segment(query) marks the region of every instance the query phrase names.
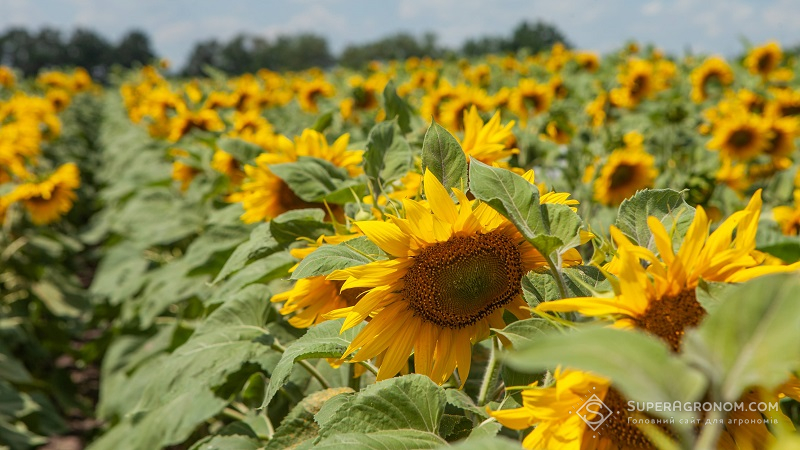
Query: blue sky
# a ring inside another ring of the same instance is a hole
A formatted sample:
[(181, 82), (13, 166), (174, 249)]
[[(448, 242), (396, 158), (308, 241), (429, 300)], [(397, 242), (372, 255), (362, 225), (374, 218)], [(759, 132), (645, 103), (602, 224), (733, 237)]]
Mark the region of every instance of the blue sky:
[(227, 0), (0, 0), (0, 31), (15, 24), (37, 29), (47, 24), (69, 32), (77, 26), (91, 27), (110, 39), (117, 39), (130, 28), (140, 28), (148, 32), (158, 53), (180, 66), (196, 41), (213, 37), (227, 39), (242, 31), (268, 37), (303, 31), (315, 32), (326, 37), (333, 51), (339, 53), (347, 44), (363, 42), (401, 31), (418, 34), (433, 30), (443, 45), (459, 46), (466, 38), (488, 34), (506, 35), (523, 19), (534, 20), (541, 19), (557, 25), (576, 47), (604, 52), (616, 48), (629, 39), (654, 44), (670, 52), (682, 53), (687, 47), (696, 52), (732, 55), (742, 50), (741, 36), (757, 44), (773, 38), (785, 46), (800, 44), (800, 1), (789, 0), (497, 0), (490, 2), (483, 0)]

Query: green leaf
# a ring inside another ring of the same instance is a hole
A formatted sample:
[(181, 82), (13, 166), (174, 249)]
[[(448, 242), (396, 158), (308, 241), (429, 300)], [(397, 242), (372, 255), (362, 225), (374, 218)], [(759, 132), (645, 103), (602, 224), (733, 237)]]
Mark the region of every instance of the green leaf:
[(397, 123), (404, 134), (411, 132), (410, 122), (411, 118), (416, 116), (414, 109), (405, 100), (398, 96), (395, 88), (394, 81), (390, 80), (386, 85), (383, 92), (384, 104), (384, 108), (386, 111), (386, 121), (397, 118)]
[(513, 172), (503, 169), (489, 166), (473, 158), (470, 163), (469, 184), (470, 192), (478, 199), (486, 203), (511, 221), (528, 241), (532, 241), (541, 234), (548, 234), (541, 212), (538, 188)]
[(397, 132), (397, 125), (393, 122), (381, 122), (371, 129), (369, 134), (365, 152), (363, 156), (364, 166), (364, 171), (371, 183), (373, 192), (377, 194), (382, 191), (382, 186), (400, 178), (413, 168), (413, 156), (407, 141)]
[(21, 394), (11, 385), (3, 380), (0, 379), (0, 417), (6, 416), (7, 417), (15, 417), (17, 413), (23, 410), (25, 406), (25, 400)]
[(439, 435), (449, 442), (451, 442), (465, 438), (469, 435), (473, 427), (473, 421), (462, 415), (444, 414), (441, 421)]
[(487, 412), (482, 408), (477, 406), (470, 396), (462, 390), (450, 389), (445, 389), (447, 403), (465, 411), (469, 411), (483, 418), (488, 418)]
[(759, 225), (756, 238), (757, 250), (767, 253), (780, 259), (789, 264), (796, 262), (800, 259), (800, 236), (784, 236), (776, 224), (767, 222)]
[(315, 131), (322, 133), (332, 124), (333, 120), (333, 114), (331, 110), (325, 113), (318, 116), (315, 122), (312, 127)]
[[(587, 328), (564, 334), (552, 334), (538, 338), (530, 345), (519, 347), (502, 359), (511, 367), (521, 371), (536, 372), (561, 366), (592, 372), (610, 379), (616, 388), (630, 400), (650, 402), (696, 401), (705, 392), (706, 380), (703, 375), (673, 354), (664, 342), (654, 337), (635, 331), (606, 328)], [(692, 417), (690, 412), (669, 412), (675, 419)]]
[(722, 401), (737, 401), (745, 391), (755, 386), (771, 390), (787, 380), (789, 373), (800, 370), (800, 304), (797, 293), (800, 288), (800, 279), (796, 274), (788, 273), (765, 276), (750, 281), (727, 292), (728, 296), (715, 310), (710, 313), (697, 329), (688, 331), (683, 344), (684, 356), (704, 370), (720, 390)]
[[(495, 441), (490, 439), (494, 437), (500, 432), (502, 425), (495, 420), (486, 420), (474, 428), (466, 440), (470, 442), (475, 441), (479, 441), (482, 443), (490, 440), (495, 443)], [(488, 447), (480, 447), (484, 449)]]
[(315, 240), (323, 234), (330, 235), (334, 233), (333, 226), (328, 223), (324, 223), (325, 211), (318, 209), (300, 209), (286, 212), (271, 220), (269, 224), (271, 234), (280, 244), (289, 244), (297, 241), (297, 239), (302, 237)]
[(212, 284), (217, 283), (231, 274), (243, 268), (249, 262), (256, 259), (262, 258), (280, 249), (281, 245), (277, 241), (272, 235), (270, 230), (272, 226), (268, 223), (263, 223), (255, 227), (252, 231), (248, 240), (238, 246), (230, 256), (214, 280)]
[(218, 435), (203, 440), (192, 446), (190, 450), (257, 450), (263, 447), (262, 446), (261, 442), (257, 439), (241, 435)]
[(303, 442), (318, 437), (319, 425), (315, 422), (314, 417), (329, 399), (340, 394), (354, 392), (350, 387), (328, 389), (313, 393), (305, 398), (293, 408), (291, 412), (285, 417), (266, 446), (266, 450), (280, 450), (293, 447)]
[(86, 305), (75, 305), (70, 302), (71, 299), (65, 296), (57, 286), (48, 281), (42, 281), (35, 283), (31, 286), (31, 291), (43, 302), (50, 312), (59, 317), (77, 317), (81, 314), (81, 310)]
[(233, 156), (237, 161), (245, 163), (252, 161), (259, 155), (265, 151), (258, 145), (237, 138), (221, 137), (217, 141), (217, 147)]
[(679, 246), (694, 217), (694, 209), (685, 202), (681, 193), (670, 189), (647, 189), (638, 192), (632, 197), (623, 201), (619, 208), (618, 216), (615, 225), (628, 237), (635, 243), (657, 252), (651, 232), (647, 224), (647, 218), (653, 216), (660, 220), (668, 232), (674, 228), (672, 236), (674, 247)]
[(25, 384), (30, 383), (33, 381), (30, 374), (22, 363), (12, 355), (9, 349), (0, 341), (0, 379), (6, 380), (15, 383)]
[[(610, 285), (600, 270), (593, 266), (574, 266), (561, 269), (568, 298), (595, 296), (595, 293), (612, 291)], [(531, 271), (522, 279), (523, 295), (530, 306), (535, 307), (538, 303), (560, 299), (561, 295), (555, 279), (550, 271), (537, 272)]]
[(486, 203), (511, 221), (526, 239), (543, 254), (557, 260), (557, 256), (580, 244), (579, 230), (582, 224), (580, 217), (567, 206), (558, 204), (540, 204), (538, 188), (520, 176), (508, 170), (492, 167), (472, 158), (470, 165), (470, 190), (476, 198)]
[(445, 390), (425, 376), (413, 374), (385, 380), (374, 384), (360, 392), (349, 396), (329, 419), (321, 423), (320, 435), (324, 439), (336, 434), (347, 433), (371, 433), (390, 430), (416, 430), (431, 433), (438, 433), (446, 401)]
[(453, 188), (465, 190), (467, 185), (467, 161), (466, 156), (461, 146), (453, 135), (433, 120), (424, 137), (422, 151), (422, 167), (432, 172), (448, 191)]
[(226, 405), (227, 401), (214, 396), (214, 394), (198, 385), (175, 396), (165, 403), (146, 412), (127, 417), (90, 445), (88, 450), (116, 450), (122, 448), (133, 450), (151, 450), (181, 443), (191, 436), (196, 428), (207, 420), (220, 412)]
[(435, 449), (447, 443), (442, 438), (432, 433), (414, 430), (387, 430), (383, 431), (370, 432), (369, 434), (353, 433), (336, 434), (317, 443), (313, 448), (335, 450), (346, 448), (350, 450), (386, 450)]
[(494, 330), (500, 335), (509, 340), (514, 348), (519, 348), (534, 344), (539, 339), (549, 335), (549, 332), (553, 331), (553, 326), (548, 320), (537, 318), (532, 318), (513, 322), (501, 330)]
[(19, 422), (14, 424), (7, 422), (4, 418), (0, 417), (0, 442), (7, 448), (14, 450), (21, 449), (27, 449), (44, 445), (48, 439), (30, 432), (23, 423)]
[(362, 236), (334, 245), (323, 245), (303, 259), (291, 275), (291, 279), (295, 280), (315, 276), (329, 274), (333, 271), (366, 264), (378, 260), (386, 259), (386, 254), (366, 237)]
[(289, 345), (272, 371), (270, 380), (261, 408), (266, 407), (280, 388), (285, 384), (291, 373), (293, 365), (300, 361), (313, 358), (340, 358), (352, 340), (365, 325), (359, 325), (340, 334), (342, 320), (324, 322), (308, 329), (307, 333)]
[(447, 449), (460, 450), (521, 450), (522, 446), (517, 442), (515, 442), (506, 438), (500, 438), (492, 436), (487, 437), (482, 437), (475, 439), (468, 439), (462, 442), (452, 446), (448, 446)]
[(151, 263), (144, 256), (145, 252), (143, 248), (131, 242), (124, 242), (106, 250), (99, 262), (89, 290), (94, 294), (107, 298), (112, 305), (116, 305), (125, 300), (132, 297), (142, 288), (146, 281), (145, 274)]
[(157, 372), (143, 375), (151, 378), (149, 386), (141, 393), (140, 409), (150, 409), (190, 389), (210, 389), (225, 382), (227, 376), (236, 372), (247, 362), (260, 364), (265, 371), (270, 371), (279, 358), (279, 354), (271, 348), (271, 339), (265, 327), (269, 317), (275, 313), (268, 299), (266, 286), (252, 285), (239, 292), (235, 298), (230, 298), (202, 322), (190, 339), (162, 361)]
[(336, 166), (328, 161), (317, 158), (302, 156), (295, 162), (283, 163), (269, 166), (270, 170), (277, 176), (282, 179), (297, 196), (307, 202), (321, 202), (327, 196), (340, 190), (358, 186), (360, 184), (351, 178), (345, 169)]

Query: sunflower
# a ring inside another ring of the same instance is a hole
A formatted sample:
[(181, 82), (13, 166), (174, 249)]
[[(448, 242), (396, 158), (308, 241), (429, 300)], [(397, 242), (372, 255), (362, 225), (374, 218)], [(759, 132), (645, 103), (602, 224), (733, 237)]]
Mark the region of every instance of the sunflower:
[(225, 124), (220, 117), (217, 111), (212, 109), (201, 109), (197, 111), (192, 111), (182, 103), (178, 103), (177, 116), (172, 117), (169, 122), (169, 134), (166, 138), (172, 142), (176, 142), (191, 131), (192, 129), (196, 129), (208, 131), (221, 131), (225, 129)]
[(232, 202), (241, 202), (245, 211), (240, 219), (246, 223), (252, 223), (269, 220), (287, 211), (307, 208), (324, 207), (324, 205), (307, 202), (298, 197), (284, 181), (269, 170), (270, 165), (296, 161), (285, 154), (275, 154), (263, 153), (255, 159), (256, 166), (245, 165), (244, 169), (245, 175), (245, 181), (240, 185), (241, 190), (228, 196), (227, 201)]
[[(355, 362), (376, 358), (381, 361), (378, 380), (392, 377), (405, 366), (410, 354), (414, 352), (414, 371), (426, 375), (439, 384), (443, 384), (457, 367), (462, 384), (467, 378), (471, 362), (471, 344), (488, 337), (490, 327), (504, 328), (503, 312), (507, 310), (519, 317), (531, 317), (521, 296), (521, 279), (528, 271), (546, 265), (544, 259), (519, 233), (514, 226), (486, 204), (469, 201), (463, 192), (453, 189), (459, 204), (455, 206), (447, 191), (430, 171), (423, 174), (427, 203), (404, 199), (405, 218), (391, 217), (388, 222), (371, 221), (355, 223), (360, 230), (393, 258), (333, 272), (328, 280), (344, 281), (343, 290), (362, 289), (366, 292), (356, 305), (331, 312), (329, 318), (344, 317), (343, 331), (372, 318), (344, 352), (342, 359), (358, 351), (351, 360)], [(573, 249), (564, 256), (567, 264), (581, 263), (580, 255)]]
[(766, 154), (774, 158), (778, 158), (787, 157), (792, 154), (795, 148), (795, 138), (800, 130), (798, 123), (798, 119), (794, 117), (775, 117), (768, 114), (765, 118), (768, 129), (769, 136), (768, 146), (763, 150)]
[(766, 78), (772, 71), (776, 69), (782, 57), (782, 51), (778, 43), (773, 41), (761, 46), (752, 48), (744, 60), (744, 65), (751, 73), (760, 75)]
[(472, 108), (476, 108), (481, 111), (487, 111), (493, 108), (492, 100), (483, 89), (460, 84), (453, 89), (450, 94), (449, 99), (441, 104), (439, 111), (439, 120), (442, 126), (448, 129), (455, 130), (463, 130), (465, 125), (463, 121), (466, 113)]
[(509, 148), (507, 144), (510, 140), (515, 140), (512, 130), (515, 122), (511, 121), (504, 125), (500, 121), (500, 112), (496, 112), (488, 122), (484, 123), (475, 106), (472, 106), (468, 112), (464, 111), (464, 137), (460, 144), (466, 154), (486, 164), (492, 164), (519, 152), (518, 148)]
[(587, 104), (584, 110), (591, 119), (591, 125), (593, 128), (597, 128), (601, 126), (605, 123), (606, 115), (606, 108), (608, 96), (607, 92), (601, 91), (596, 98)]
[(653, 64), (648, 61), (634, 58), (630, 60), (617, 77), (621, 86), (611, 90), (609, 97), (612, 103), (616, 106), (630, 109), (634, 108), (643, 100), (652, 96), (658, 89), (658, 81), (655, 75)]
[[(615, 317), (614, 327), (640, 330), (664, 340), (674, 352), (679, 352), (686, 329), (697, 326), (705, 315), (705, 311), (698, 301), (695, 291), (700, 280), (735, 283), (742, 282), (767, 274), (800, 270), (800, 263), (788, 266), (762, 266), (763, 256), (755, 250), (755, 240), (761, 208), (760, 191), (756, 191), (745, 210), (734, 213), (709, 235), (709, 221), (702, 207), (698, 206), (693, 220), (677, 254), (673, 250), (672, 240), (661, 222), (653, 216), (647, 219), (659, 256), (647, 249), (631, 243), (621, 231), (612, 226), (611, 233), (618, 247), (615, 263), (606, 268), (617, 276), (618, 290), (613, 298), (571, 298), (542, 303), (537, 306), (538, 311), (576, 311), (587, 316), (604, 317)], [(737, 446), (755, 436), (769, 437), (768, 431), (764, 425), (728, 426), (720, 443), (723, 448), (752, 448)], [(637, 428), (612, 430), (616, 422), (612, 420), (603, 425), (613, 427), (605, 435), (617, 448), (648, 448), (653, 447)], [(620, 411), (624, 401), (613, 388), (598, 396), (613, 411)], [(548, 418), (563, 421), (568, 417), (561, 413)], [(607, 448), (598, 442), (597, 447)], [(647, 262), (647, 269), (641, 262)]]
[(556, 121), (549, 121), (545, 128), (545, 133), (540, 134), (540, 139), (549, 140), (557, 144), (564, 145), (569, 143), (571, 139), (571, 127), (565, 127)]
[[(270, 220), (286, 211), (305, 208), (318, 208), (327, 209), (324, 204), (306, 202), (296, 195), (286, 183), (269, 169), (270, 165), (297, 161), (299, 156), (310, 156), (328, 161), (339, 167), (347, 169), (351, 175), (357, 175), (361, 170), (360, 164), (363, 150), (348, 150), (349, 134), (342, 135), (334, 143), (329, 145), (324, 135), (312, 129), (307, 129), (293, 141), (282, 135), (277, 136), (271, 153), (260, 154), (255, 161), (256, 165), (244, 165), (245, 178), (240, 187), (240, 191), (232, 194), (226, 199), (230, 202), (242, 202), (245, 212), (240, 219), (247, 223), (253, 223), (265, 220)], [(341, 212), (338, 207), (333, 209), (334, 214)]]
[(747, 175), (747, 168), (746, 164), (732, 161), (728, 158), (721, 158), (721, 165), (715, 175), (716, 181), (727, 186), (736, 192), (740, 193), (745, 191), (750, 186), (751, 182)]
[(60, 112), (67, 108), (71, 101), (70, 93), (65, 90), (61, 89), (50, 89), (45, 94), (46, 98), (51, 104), (56, 112)]
[(320, 97), (332, 97), (335, 93), (335, 89), (333, 85), (321, 78), (318, 78), (307, 82), (304, 81), (299, 83), (297, 90), (297, 99), (302, 109), (307, 112), (313, 113), (317, 113), (319, 110), (317, 102)]
[[(652, 216), (647, 221), (660, 257), (646, 248), (635, 245), (616, 227), (611, 226), (611, 234), (618, 247), (618, 267), (619, 291), (614, 298), (572, 298), (543, 303), (537, 306), (538, 311), (577, 311), (588, 316), (617, 316), (615, 326), (623, 328), (637, 328), (659, 337), (667, 342), (675, 352), (679, 350), (684, 332), (687, 328), (696, 326), (706, 314), (696, 299), (695, 289), (700, 280), (716, 282), (742, 282), (766, 274), (792, 271), (800, 268), (800, 263), (788, 266), (762, 266), (763, 255), (755, 251), (755, 240), (762, 203), (759, 190), (751, 199), (745, 210), (733, 213), (709, 236), (709, 220), (703, 208), (698, 206), (692, 223), (677, 254), (673, 251), (672, 240), (661, 222)], [(650, 264), (646, 269), (641, 263), (641, 259)]]
[(800, 116), (800, 91), (789, 89), (773, 90), (774, 100), (767, 105), (766, 109), (771, 113), (778, 116), (787, 117), (787, 116), (796, 117)]
[(625, 199), (631, 196), (641, 189), (652, 187), (658, 172), (654, 167), (654, 158), (642, 149), (625, 147), (613, 151), (606, 163), (602, 168), (599, 175), (594, 184), (594, 198), (604, 204), (609, 205), (618, 205)]
[(712, 139), (708, 142), (707, 147), (712, 150), (719, 150), (722, 156), (736, 160), (747, 160), (759, 155), (770, 145), (770, 133), (767, 123), (762, 117), (752, 114), (740, 112), (717, 122), (713, 132)]
[(575, 60), (582, 69), (592, 73), (596, 72), (600, 65), (600, 61), (599, 57), (596, 53), (592, 52), (581, 51), (579, 52), (575, 52), (574, 55)]
[(530, 116), (540, 114), (548, 110), (552, 101), (553, 93), (551, 87), (546, 84), (541, 84), (532, 79), (521, 79), (516, 89), (513, 90), (509, 99), (509, 109), (520, 117), (520, 121), (524, 126)]
[(725, 60), (719, 57), (712, 57), (707, 59), (698, 67), (691, 72), (690, 78), (692, 85), (691, 97), (694, 102), (701, 103), (709, 98), (709, 87), (714, 84), (718, 85), (722, 87), (730, 85), (734, 80), (734, 76), (732, 70)]
[(212, 169), (227, 176), (231, 184), (235, 186), (240, 185), (245, 176), (244, 172), (241, 168), (239, 162), (230, 154), (218, 148), (214, 153), (210, 165)]
[(180, 161), (174, 161), (172, 171), (172, 179), (180, 183), (180, 190), (184, 192), (188, 189), (193, 180), (201, 171), (197, 168)]
[(527, 449), (608, 449), (612, 448), (638, 450), (653, 447), (634, 424), (629, 423), (627, 414), (611, 414), (602, 424), (598, 432), (589, 428), (585, 419), (592, 421), (596, 418), (593, 411), (583, 417), (579, 412), (581, 407), (596, 398), (614, 412), (626, 412), (624, 399), (611, 387), (607, 379), (586, 372), (557, 368), (553, 374), (553, 384), (546, 387), (538, 387), (536, 382), (521, 391), (523, 404), (520, 408), (493, 411), (489, 410), (489, 414), (505, 427), (516, 430), (523, 430), (535, 425), (535, 429), (524, 438), (522, 445)]
[(9, 89), (13, 88), (16, 82), (16, 78), (14, 72), (10, 67), (4, 66), (0, 66), (0, 87), (4, 88)]
[(21, 202), (30, 215), (32, 222), (38, 225), (47, 224), (55, 221), (70, 211), (77, 197), (74, 191), (80, 186), (80, 175), (77, 166), (73, 163), (68, 163), (61, 166), (45, 180), (38, 182), (30, 182), (19, 185), (5, 197), (6, 206), (16, 202)]
[(783, 234), (786, 235), (795, 236), (800, 235), (800, 190), (794, 190), (794, 206), (779, 206), (772, 209), (773, 217), (780, 227)]

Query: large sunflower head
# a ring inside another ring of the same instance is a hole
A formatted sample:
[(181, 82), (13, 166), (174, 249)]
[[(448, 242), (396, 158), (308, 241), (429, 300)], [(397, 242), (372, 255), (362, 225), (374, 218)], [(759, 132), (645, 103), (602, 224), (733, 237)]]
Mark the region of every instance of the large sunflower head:
[(51, 223), (57, 220), (71, 210), (77, 196), (74, 191), (80, 186), (80, 177), (78, 167), (73, 163), (68, 163), (61, 166), (47, 178), (41, 181), (25, 183), (18, 186), (6, 196), (6, 205), (16, 202), (21, 202), (29, 214), (33, 223), (39, 225)]
[[(355, 306), (334, 311), (328, 317), (344, 317), (343, 331), (369, 318), (369, 322), (348, 347), (342, 358), (357, 352), (351, 361), (362, 361), (377, 357), (382, 360), (378, 380), (393, 376), (405, 366), (410, 354), (414, 352), (414, 371), (431, 377), (437, 383), (444, 383), (457, 367), (462, 382), (466, 381), (471, 362), (471, 344), (488, 336), (490, 327), (504, 328), (503, 311), (508, 310), (520, 317), (529, 317), (521, 292), (521, 279), (528, 271), (546, 265), (544, 259), (519, 233), (514, 226), (486, 204), (469, 200), (463, 192), (453, 189), (459, 203), (455, 204), (447, 191), (430, 171), (424, 174), (424, 192), (428, 201), (403, 200), (405, 218), (392, 217), (387, 221), (356, 222), (358, 229), (393, 258), (333, 272), (327, 279), (344, 281), (343, 290), (362, 289), (366, 292)], [(564, 258), (574, 264), (581, 259), (577, 252), (569, 252)]]
[[(661, 221), (653, 217), (647, 220), (658, 254), (632, 243), (621, 231), (612, 226), (611, 234), (618, 247), (617, 260), (613, 271), (618, 278), (619, 290), (613, 298), (574, 298), (542, 303), (536, 308), (541, 311), (576, 311), (589, 316), (617, 316), (615, 326), (640, 329), (665, 340), (675, 352), (680, 349), (685, 330), (698, 324), (706, 314), (698, 301), (695, 290), (700, 280), (719, 282), (742, 282), (766, 274), (798, 270), (800, 264), (785, 266), (762, 266), (763, 255), (756, 251), (755, 239), (761, 207), (760, 190), (751, 199), (746, 208), (729, 216), (714, 232), (709, 234), (710, 221), (703, 208), (698, 206), (693, 220), (678, 252), (674, 252), (671, 238)], [(646, 269), (642, 262), (648, 263)]]
[(693, 70), (690, 76), (692, 86), (691, 99), (699, 104), (709, 98), (709, 90), (715, 86), (720, 87), (728, 86), (732, 83), (734, 78), (732, 70), (725, 60), (719, 57), (712, 57), (707, 59), (699, 66)]
[(609, 157), (607, 162), (602, 168), (594, 186), (594, 198), (606, 205), (618, 205), (625, 199), (633, 195), (639, 190), (652, 187), (658, 173), (654, 166), (654, 158), (642, 149), (625, 147), (614, 151)]
[(751, 73), (760, 75), (765, 77), (769, 75), (772, 71), (776, 69), (783, 55), (780, 46), (777, 42), (772, 41), (762, 46), (755, 47), (749, 52), (744, 61), (744, 64)]
[(754, 114), (739, 112), (718, 121), (715, 125), (712, 138), (707, 145), (709, 149), (719, 150), (724, 157), (736, 160), (746, 160), (751, 159), (763, 152), (770, 145), (770, 132), (767, 122), (761, 117)]

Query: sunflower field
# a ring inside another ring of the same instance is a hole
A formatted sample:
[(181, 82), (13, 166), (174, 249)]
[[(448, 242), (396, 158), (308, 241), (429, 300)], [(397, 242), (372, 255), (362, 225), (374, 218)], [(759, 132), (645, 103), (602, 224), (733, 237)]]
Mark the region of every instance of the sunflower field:
[(373, 63), (359, 71), (341, 68), (285, 73), (262, 71), (233, 78), (209, 67), (205, 78), (174, 79), (159, 64), (113, 74), (110, 85), (100, 86), (82, 68), (48, 72), (30, 80), (0, 66), (0, 448), (7, 449), (424, 449), (800, 449), (800, 257), (800, 61), (773, 42), (752, 48), (739, 60), (697, 55), (678, 58), (632, 44), (604, 56), (557, 45), (545, 53), (489, 56), (468, 60), (412, 59)]

